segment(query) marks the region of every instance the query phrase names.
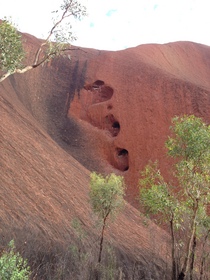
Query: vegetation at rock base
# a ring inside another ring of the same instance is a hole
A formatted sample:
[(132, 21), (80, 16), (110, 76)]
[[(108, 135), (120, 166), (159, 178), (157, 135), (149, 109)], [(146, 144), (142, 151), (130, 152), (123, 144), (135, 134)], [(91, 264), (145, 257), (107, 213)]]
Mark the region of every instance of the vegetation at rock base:
[(101, 231), (100, 244), (98, 259), (98, 263), (102, 262), (101, 261), (103, 246), (104, 234), (107, 223), (111, 215), (113, 218), (122, 207), (124, 203), (125, 187), (123, 177), (115, 175), (113, 173), (104, 177), (103, 175), (92, 172), (90, 178), (91, 176), (90, 185), (90, 202), (94, 212), (102, 222), (102, 227)]
[[(108, 223), (112, 222), (122, 208), (124, 203), (124, 185), (123, 178), (112, 174), (104, 176), (92, 172), (91, 177), (92, 190), (90, 194), (92, 201), (91, 205), (95, 214), (93, 220), (96, 224), (95, 230), (88, 232), (87, 228), (79, 218), (75, 217), (69, 226), (71, 229), (68, 241), (63, 243), (54, 241), (41, 238), (37, 235), (33, 235), (33, 229), (17, 230), (12, 233), (4, 232), (8, 235), (14, 235), (14, 239), (20, 251), (13, 256), (14, 249), (8, 250), (6, 241), (10, 236), (1, 239), (1, 247), (6, 248), (2, 251), (3, 267), (7, 269), (14, 274), (16, 278), (4, 278), (0, 273), (0, 279), (12, 279), (16, 280), (23, 279), (30, 279), (37, 280), (41, 279), (52, 280), (67, 280), (71, 279), (78, 280), (86, 279), (93, 280), (106, 280), (145, 279), (151, 275), (155, 277), (159, 267), (152, 261), (147, 266), (137, 258), (130, 257), (121, 252), (121, 248), (116, 247), (110, 238), (105, 239), (105, 233)], [(30, 268), (28, 267), (26, 261), (21, 256), (27, 258)], [(0, 259), (0, 270), (2, 264)], [(5, 253), (9, 253), (9, 258)], [(167, 279), (165, 276), (161, 279)], [(7, 273), (3, 270), (2, 273)], [(17, 262), (18, 257), (20, 261)]]
[(15, 247), (14, 240), (10, 241), (10, 242), (7, 250), (3, 251), (0, 257), (0, 279), (3, 280), (29, 280), (30, 278), (30, 268), (27, 264), (27, 261), (23, 259), (19, 253), (15, 251)]
[(177, 180), (177, 187), (165, 181), (158, 168), (158, 164), (150, 162), (141, 173), (141, 178), (139, 182), (140, 188), (140, 201), (145, 207), (147, 213), (156, 215), (160, 222), (169, 224), (170, 228), (171, 238), (172, 276), (171, 280), (182, 280), (188, 277), (190, 280), (199, 278), (201, 280), (207, 278), (210, 272), (210, 252), (209, 248), (210, 244), (210, 217), (207, 209), (210, 202), (210, 125), (205, 124), (202, 119), (192, 116), (173, 117), (171, 129), (172, 134), (165, 143), (168, 150), (168, 155), (172, 157), (176, 160), (175, 166), (175, 176)]
[(56, 56), (63, 55), (68, 51), (72, 51), (73, 50), (70, 45), (71, 42), (76, 39), (73, 35), (72, 31), (72, 27), (70, 23), (67, 19), (72, 18), (79, 19), (86, 15), (86, 8), (80, 4), (77, 0), (63, 0), (59, 10), (53, 12), (55, 16), (54, 19), (53, 25), (46, 38), (42, 43), (40, 40), (40, 45), (36, 51), (35, 51), (33, 60), (29, 65), (24, 65), (24, 58), (26, 55), (23, 47), (21, 35), (20, 35), (15, 27), (10, 20), (4, 19), (0, 26), (0, 69), (2, 73), (0, 78), (0, 82), (4, 81), (7, 78), (11, 75), (15, 73), (19, 73), (21, 74), (33, 69), (47, 62)]

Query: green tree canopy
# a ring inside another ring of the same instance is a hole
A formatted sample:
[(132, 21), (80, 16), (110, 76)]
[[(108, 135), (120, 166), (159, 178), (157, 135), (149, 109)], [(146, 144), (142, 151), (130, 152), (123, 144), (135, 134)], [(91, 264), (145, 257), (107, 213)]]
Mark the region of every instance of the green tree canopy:
[(0, 279), (3, 280), (29, 280), (31, 272), (30, 273), (30, 268), (27, 264), (27, 260), (24, 260), (18, 252), (15, 252), (15, 247), (14, 240), (11, 240), (9, 244), (9, 249), (4, 251), (1, 255), (0, 260)]
[(20, 34), (10, 21), (6, 19), (0, 24), (0, 69), (3, 73), (0, 78), (0, 82), (4, 81), (6, 78), (15, 73), (19, 73), (21, 74), (26, 72), (37, 67), (50, 60), (56, 56), (63, 55), (68, 51), (72, 51), (73, 50), (70, 45), (71, 42), (76, 39), (72, 32), (72, 27), (69, 20), (70, 18), (79, 19), (86, 15), (86, 9), (79, 1), (75, 0), (64, 0), (60, 7), (60, 9), (54, 12), (54, 20), (53, 25), (48, 35), (45, 40), (41, 41), (39, 46), (34, 54), (33, 60), (28, 65), (24, 65), (23, 58), (26, 56), (24, 51)]
[(101, 263), (101, 258), (103, 246), (104, 234), (108, 219), (110, 216), (115, 217), (124, 204), (125, 186), (123, 178), (124, 177), (118, 176), (113, 173), (106, 176), (93, 172), (90, 176), (90, 201), (93, 211), (98, 217), (102, 222), (102, 227), (100, 241), (100, 246), (99, 250), (98, 263)]
[[(184, 280), (188, 274), (191, 280), (192, 279), (197, 243), (198, 239), (205, 236), (208, 237), (210, 230), (209, 218), (207, 208), (210, 203), (210, 126), (203, 122), (201, 118), (196, 117), (192, 115), (184, 116), (172, 118), (171, 135), (166, 142), (166, 146), (168, 150), (168, 155), (175, 159), (175, 175), (178, 180), (178, 185), (174, 188), (170, 183), (166, 183), (160, 172), (156, 165), (150, 163), (141, 173), (142, 177), (140, 181), (140, 200), (146, 208), (149, 213), (158, 213), (164, 222), (168, 221), (170, 225), (172, 240), (172, 279)], [(175, 238), (174, 229), (181, 227), (185, 233), (184, 238), (186, 238), (185, 251), (181, 252), (183, 259), (181, 267), (178, 267), (176, 253), (177, 255), (178, 242)], [(207, 240), (205, 237), (203, 240)]]
[(91, 174), (91, 179), (90, 184), (91, 188), (90, 193), (90, 197), (91, 203), (94, 213), (96, 213), (100, 219), (104, 219), (106, 217), (110, 215), (113, 216), (117, 214), (117, 213), (123, 205), (124, 201), (123, 196), (124, 198), (124, 184), (123, 177), (112, 174), (105, 176), (94, 172), (92, 173)]
[(0, 25), (0, 69), (3, 71), (12, 73), (16, 68), (21, 68), (22, 66), (22, 61), (24, 57), (24, 52), (21, 40), (21, 36), (18, 32), (16, 28), (7, 20), (5, 18)]

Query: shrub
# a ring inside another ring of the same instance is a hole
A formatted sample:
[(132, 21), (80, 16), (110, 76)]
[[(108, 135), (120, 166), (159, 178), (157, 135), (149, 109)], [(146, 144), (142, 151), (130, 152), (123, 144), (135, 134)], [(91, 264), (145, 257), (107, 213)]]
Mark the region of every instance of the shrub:
[(3, 252), (0, 258), (0, 279), (3, 280), (28, 280), (30, 276), (30, 268), (27, 264), (27, 261), (23, 259), (19, 253), (15, 251), (14, 239), (10, 241), (8, 250), (3, 251)]

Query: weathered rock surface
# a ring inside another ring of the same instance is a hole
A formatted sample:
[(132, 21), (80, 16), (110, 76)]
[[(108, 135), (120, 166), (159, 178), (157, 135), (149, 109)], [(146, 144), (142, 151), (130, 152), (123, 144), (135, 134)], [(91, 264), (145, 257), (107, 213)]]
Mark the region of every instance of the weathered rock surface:
[(184, 114), (193, 114), (202, 118), (210, 123), (210, 47), (188, 42), (178, 42), (164, 45), (143, 45), (138, 47), (116, 52), (99, 52), (93, 59), (89, 53), (87, 64), (87, 70), (84, 88), (75, 96), (69, 110), (69, 116), (73, 116), (78, 120), (89, 123), (88, 132), (93, 135), (93, 145), (98, 156), (107, 168), (111, 166), (125, 176), (128, 187), (127, 192), (127, 199), (135, 205), (135, 198), (138, 194), (138, 186), (139, 171), (151, 160), (159, 160), (161, 168), (166, 177), (169, 178), (168, 169), (170, 162), (166, 155), (164, 144), (168, 136), (172, 116)]
[[(91, 243), (96, 233), (92, 226), (91, 211), (88, 198), (89, 171), (95, 170), (103, 173), (114, 172), (124, 176), (127, 184), (127, 204), (123, 212), (107, 232), (107, 238), (112, 238), (116, 247), (132, 259), (140, 260), (156, 279), (160, 279), (162, 262), (167, 261), (169, 248), (167, 234), (150, 222), (145, 228), (138, 212), (132, 205), (136, 205), (137, 187), (139, 172), (149, 160), (159, 160), (163, 173), (169, 177), (168, 170), (169, 161), (165, 155), (164, 144), (168, 134), (171, 119), (174, 115), (185, 114), (195, 114), (210, 123), (210, 47), (188, 42), (179, 42), (165, 45), (145, 45), (121, 51), (114, 52), (89, 49), (77, 49), (71, 52), (72, 59), (59, 58), (44, 66), (22, 75), (14, 75), (0, 85), (0, 143), (1, 147), (0, 168), (1, 183), (0, 190), (1, 206), (0, 210), (1, 226), (1, 236), (17, 237), (24, 243), (24, 238), (36, 240), (41, 244), (44, 240), (46, 246), (58, 243), (65, 244), (69, 242), (69, 237), (72, 233), (71, 222), (75, 217), (79, 218), (92, 237)], [(25, 34), (29, 61), (40, 41), (32, 36)]]

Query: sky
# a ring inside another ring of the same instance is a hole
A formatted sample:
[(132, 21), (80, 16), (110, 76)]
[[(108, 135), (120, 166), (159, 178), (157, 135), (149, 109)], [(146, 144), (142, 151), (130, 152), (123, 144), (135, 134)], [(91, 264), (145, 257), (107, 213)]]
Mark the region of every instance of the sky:
[[(210, 0), (81, 0), (79, 1), (87, 7), (88, 16), (82, 20), (72, 23), (74, 33), (78, 39), (72, 44), (77, 46), (93, 48), (103, 50), (119, 50), (143, 44), (158, 43), (162, 44), (177, 41), (192, 41), (210, 46)], [(0, 0), (0, 19), (11, 16), (20, 31), (29, 33), (39, 38), (46, 38), (49, 31), (52, 26), (52, 11), (59, 9), (63, 0)]]

